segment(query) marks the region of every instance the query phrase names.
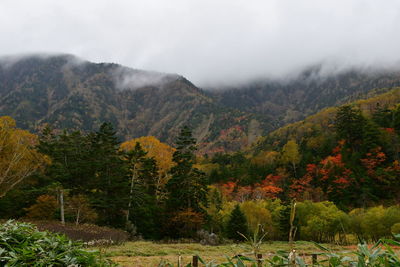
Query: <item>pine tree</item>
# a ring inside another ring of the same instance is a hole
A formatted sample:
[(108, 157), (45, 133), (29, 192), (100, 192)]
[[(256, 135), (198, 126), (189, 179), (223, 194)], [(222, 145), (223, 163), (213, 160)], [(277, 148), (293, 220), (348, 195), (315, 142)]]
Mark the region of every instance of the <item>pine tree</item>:
[(362, 114), (360, 110), (348, 105), (346, 105), (339, 108), (336, 115), (335, 122), (336, 135), (338, 140), (345, 140), (347, 146), (351, 147), (355, 151), (359, 151), (362, 142), (363, 136), (363, 128), (365, 121), (365, 119)]
[(203, 172), (193, 166), (195, 163), (196, 158), (194, 153), (196, 150), (196, 140), (192, 136), (190, 129), (185, 125), (181, 130), (181, 132), (176, 141), (176, 150), (173, 155), (173, 161), (176, 165), (170, 170), (171, 177), (166, 186), (168, 193), (167, 209), (171, 211), (176, 211), (188, 209), (191, 209), (196, 212), (202, 212), (201, 203), (206, 203), (207, 193), (206, 178)]
[(124, 214), (129, 192), (129, 183), (127, 178), (128, 174), (126, 162), (123, 159), (123, 155), (119, 148), (119, 143), (114, 130), (110, 123), (103, 123), (98, 131), (94, 134), (90, 135), (92, 146), (91, 154), (92, 154), (95, 173), (92, 181), (91, 200), (99, 216), (99, 223), (104, 225), (121, 226), (125, 225), (125, 218)]
[(237, 204), (231, 213), (226, 227), (226, 234), (227, 238), (237, 241), (241, 241), (244, 240), (243, 236), (241, 235), (246, 235), (248, 231), (246, 218), (244, 214), (241, 210), (239, 205)]
[(147, 152), (144, 151), (140, 143), (137, 142), (133, 150), (128, 151), (125, 156), (125, 158), (129, 166), (130, 189), (128, 207), (126, 219), (128, 224), (131, 220), (137, 228), (137, 231), (146, 238), (158, 239), (160, 232), (159, 228), (160, 222), (160, 213), (162, 213), (161, 207), (156, 202), (156, 181), (159, 175), (158, 171), (158, 167), (155, 159), (151, 157), (147, 157)]

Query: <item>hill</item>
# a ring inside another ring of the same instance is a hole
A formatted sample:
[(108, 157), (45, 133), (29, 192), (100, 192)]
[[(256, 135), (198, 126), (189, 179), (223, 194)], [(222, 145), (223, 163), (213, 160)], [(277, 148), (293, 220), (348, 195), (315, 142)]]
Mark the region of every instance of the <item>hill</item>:
[(300, 120), (324, 108), (340, 104), (347, 101), (360, 98), (374, 88), (390, 88), (400, 85), (400, 73), (395, 71), (360, 71), (354, 70), (323, 76), (319, 67), (311, 68), (285, 81), (263, 81), (253, 82), (234, 88), (225, 88), (217, 90), (201, 90), (184, 77), (174, 74), (167, 74), (133, 69), (111, 63), (94, 63), (79, 59), (71, 55), (61, 55), (45, 56), (33, 55), (20, 57), (7, 57), (0, 59), (0, 115), (9, 115), (15, 118), (19, 127), (38, 132), (47, 122), (57, 128), (72, 128), (87, 131), (96, 130), (102, 122), (107, 121), (115, 125), (121, 140), (125, 140), (136, 137), (152, 135), (163, 141), (171, 144), (180, 126), (187, 124), (193, 128), (194, 134), (200, 144), (201, 152), (236, 151), (251, 144), (260, 137), (286, 124)]

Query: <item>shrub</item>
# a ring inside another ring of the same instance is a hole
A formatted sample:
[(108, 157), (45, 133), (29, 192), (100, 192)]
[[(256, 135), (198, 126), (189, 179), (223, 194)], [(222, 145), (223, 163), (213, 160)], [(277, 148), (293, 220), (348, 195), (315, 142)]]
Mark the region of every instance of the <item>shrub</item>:
[(391, 231), (393, 235), (399, 235), (400, 233), (400, 223), (398, 223), (394, 224), (391, 228)]
[(112, 262), (101, 259), (100, 254), (96, 252), (90, 252), (83, 250), (82, 245), (71, 241), (65, 236), (47, 232), (40, 232), (34, 225), (27, 223), (18, 223), (9, 221), (4, 224), (0, 225), (0, 266), (7, 266), (114, 266)]

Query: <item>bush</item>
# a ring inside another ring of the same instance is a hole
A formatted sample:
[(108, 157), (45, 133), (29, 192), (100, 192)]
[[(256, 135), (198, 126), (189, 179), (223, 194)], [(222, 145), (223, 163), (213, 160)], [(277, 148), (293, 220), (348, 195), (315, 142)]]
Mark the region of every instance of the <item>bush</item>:
[(107, 227), (101, 227), (96, 225), (88, 224), (84, 224), (76, 225), (73, 223), (67, 223), (64, 225), (57, 221), (28, 221), (31, 223), (35, 224), (40, 231), (47, 231), (51, 232), (65, 235), (69, 238), (76, 241), (90, 242), (93, 243), (93, 241), (101, 240), (103, 244), (105, 239), (109, 243), (116, 244), (123, 243), (129, 239), (129, 234), (125, 231), (111, 228)]
[(74, 243), (65, 236), (47, 232), (40, 232), (34, 225), (27, 223), (18, 223), (9, 221), (4, 224), (0, 225), (0, 266), (116, 266), (109, 261), (102, 260), (98, 252), (90, 252), (83, 250), (82, 245), (78, 243)]
[(400, 223), (398, 223), (394, 224), (391, 228), (391, 231), (393, 235), (399, 235), (400, 233)]

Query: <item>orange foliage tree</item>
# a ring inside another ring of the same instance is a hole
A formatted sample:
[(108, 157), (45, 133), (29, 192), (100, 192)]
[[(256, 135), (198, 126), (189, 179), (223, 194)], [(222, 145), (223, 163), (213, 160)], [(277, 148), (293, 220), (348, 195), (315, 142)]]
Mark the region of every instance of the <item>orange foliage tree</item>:
[(42, 195), (37, 198), (37, 199), (35, 204), (26, 209), (27, 213), (27, 217), (33, 219), (47, 220), (54, 219), (55, 214), (58, 206), (57, 201), (55, 197), (50, 195)]

